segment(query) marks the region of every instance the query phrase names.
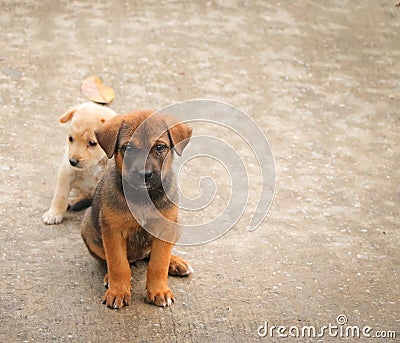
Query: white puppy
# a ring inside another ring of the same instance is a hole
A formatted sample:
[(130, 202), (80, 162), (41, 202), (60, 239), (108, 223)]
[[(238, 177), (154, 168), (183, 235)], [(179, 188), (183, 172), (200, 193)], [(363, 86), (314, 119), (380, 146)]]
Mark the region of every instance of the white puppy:
[(89, 206), (97, 184), (101, 177), (107, 164), (108, 158), (97, 142), (94, 132), (102, 123), (116, 115), (114, 111), (106, 107), (89, 102), (86, 102), (65, 113), (60, 119), (60, 123), (66, 123), (70, 121), (67, 150), (59, 171), (55, 193), (50, 208), (42, 217), (44, 224), (56, 224), (61, 223), (68, 208), (70, 205), (72, 210), (78, 210)]

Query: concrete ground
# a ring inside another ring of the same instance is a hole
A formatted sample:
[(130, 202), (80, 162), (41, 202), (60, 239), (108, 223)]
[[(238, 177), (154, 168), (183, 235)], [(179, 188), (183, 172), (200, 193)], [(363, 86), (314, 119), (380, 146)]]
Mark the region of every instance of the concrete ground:
[[(334, 326), (346, 316), (348, 326), (371, 327), (367, 332), (379, 342), (393, 330), (400, 337), (400, 290), (399, 286), (400, 246), (400, 172), (400, 9), (393, 0), (337, 1), (237, 1), (157, 2), (119, 1), (97, 4), (81, 1), (3, 1), (0, 5), (0, 205), (0, 342), (202, 342), (313, 341), (338, 342), (343, 334), (325, 331), (323, 337), (281, 338), (274, 329), (263, 338), (258, 335), (259, 326), (284, 326), (289, 329), (279, 333), (296, 335), (296, 328)], [(83, 213), (69, 214), (63, 224), (45, 227), (40, 218), (50, 204), (58, 168), (66, 140), (66, 131), (56, 120), (66, 109), (84, 100), (79, 90), (82, 78), (95, 73), (116, 90), (116, 98), (110, 107), (121, 113), (140, 108), (160, 108), (177, 101), (200, 98), (221, 100), (241, 108), (255, 119), (267, 136), (276, 161), (276, 195), (268, 216), (256, 232), (247, 232), (243, 221), (225, 235), (209, 244), (176, 248), (177, 253), (191, 261), (196, 272), (186, 279), (170, 278), (170, 285), (176, 296), (176, 303), (170, 308), (158, 308), (145, 302), (145, 262), (132, 269), (132, 305), (119, 311), (111, 310), (100, 304), (104, 268), (89, 255), (80, 237), (79, 224)]]

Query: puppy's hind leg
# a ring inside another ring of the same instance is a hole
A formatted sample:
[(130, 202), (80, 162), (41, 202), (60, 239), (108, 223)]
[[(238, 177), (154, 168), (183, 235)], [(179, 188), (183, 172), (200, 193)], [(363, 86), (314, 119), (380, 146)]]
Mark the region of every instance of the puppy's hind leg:
[[(85, 213), (81, 225), (81, 235), (84, 241), (87, 248), (92, 256), (101, 262), (106, 262), (106, 257), (101, 235), (99, 230), (95, 228), (92, 222), (92, 208), (88, 208)], [(108, 288), (108, 274), (106, 274), (103, 281), (105, 287)]]
[(106, 261), (106, 257), (104, 248), (102, 238), (100, 231), (95, 228), (92, 221), (92, 209), (90, 206), (86, 211), (82, 220), (81, 227), (81, 234), (86, 246), (93, 257), (97, 259), (102, 261)]
[(193, 273), (193, 269), (190, 264), (190, 263), (183, 259), (177, 256), (173, 255), (171, 255), (171, 256), (168, 273), (173, 276), (180, 276), (182, 277), (191, 275)]

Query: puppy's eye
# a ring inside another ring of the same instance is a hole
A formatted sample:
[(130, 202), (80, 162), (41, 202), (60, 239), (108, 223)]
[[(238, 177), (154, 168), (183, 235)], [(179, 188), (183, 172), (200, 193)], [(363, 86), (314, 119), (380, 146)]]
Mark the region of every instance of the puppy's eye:
[(71, 144), (74, 140), (72, 136), (69, 136), (69, 142), (71, 142)]
[(88, 145), (91, 147), (95, 147), (97, 144), (97, 142), (89, 141)]
[(166, 149), (166, 145), (164, 144), (158, 144), (157, 143), (156, 148), (157, 153), (161, 153)]
[(133, 149), (132, 145), (128, 144), (124, 145), (123, 145), (120, 150), (124, 153), (128, 151), (129, 152), (133, 151)]

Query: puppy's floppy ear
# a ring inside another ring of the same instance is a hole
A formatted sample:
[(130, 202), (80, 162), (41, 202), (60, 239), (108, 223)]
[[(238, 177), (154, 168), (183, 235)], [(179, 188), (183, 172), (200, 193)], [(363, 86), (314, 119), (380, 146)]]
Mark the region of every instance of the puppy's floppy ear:
[(118, 115), (109, 120), (102, 124), (99, 128), (95, 130), (95, 135), (97, 140), (101, 147), (105, 152), (108, 158), (111, 158), (114, 154), (116, 149), (118, 138), (119, 132), (123, 122), (122, 116)]
[(64, 124), (71, 120), (73, 116), (77, 109), (78, 108), (72, 108), (65, 113), (59, 118), (59, 122)]
[(192, 134), (192, 128), (184, 123), (180, 122), (175, 118), (166, 114), (164, 121), (165, 120), (166, 125), (167, 123), (169, 137), (171, 141), (171, 145), (175, 150), (178, 155), (181, 156), (184, 149), (188, 143), (190, 138)]

